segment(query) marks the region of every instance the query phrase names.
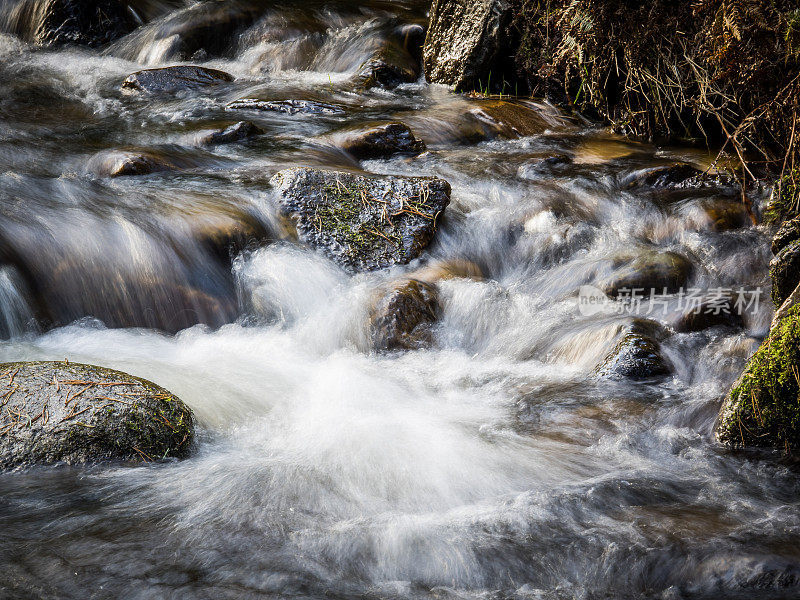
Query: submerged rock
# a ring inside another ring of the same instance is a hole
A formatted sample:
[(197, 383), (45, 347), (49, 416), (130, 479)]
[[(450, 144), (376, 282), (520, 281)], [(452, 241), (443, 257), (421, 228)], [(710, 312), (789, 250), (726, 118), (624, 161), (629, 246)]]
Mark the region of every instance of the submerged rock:
[(240, 142), (264, 134), (265, 131), (250, 121), (241, 121), (224, 129), (212, 132), (202, 136), (199, 140), (199, 144), (208, 146), (228, 144)]
[[(118, 0), (24, 0), (8, 10), (6, 19), (12, 26), (12, 31), (27, 41), (45, 46), (74, 45), (95, 47), (105, 45), (131, 32), (137, 24), (125, 3)], [(0, 6), (0, 19), (4, 16)]]
[(780, 307), (784, 301), (792, 292), (800, 281), (800, 239), (790, 243), (779, 251), (774, 257), (770, 263), (770, 274), (772, 281), (772, 298), (776, 307)]
[(219, 70), (190, 65), (181, 65), (154, 69), (149, 69), (136, 72), (128, 76), (122, 85), (123, 90), (151, 94), (169, 94), (189, 90), (194, 90), (233, 81), (234, 77), (227, 73)]
[[(113, 54), (136, 62), (153, 64), (175, 61), (203, 60), (208, 57), (217, 57), (229, 53), (238, 43), (238, 33), (256, 21), (263, 12), (258, 2), (235, 0), (220, 1), (216, 0), (202, 0), (190, 3), (183, 9), (171, 12), (167, 17), (142, 27), (113, 47)], [(149, 4), (165, 4), (147, 0)]]
[(363, 86), (367, 88), (379, 85), (388, 88), (393, 88), (404, 83), (412, 83), (420, 77), (420, 63), (403, 46), (391, 40), (386, 40), (382, 46), (373, 57), (366, 61), (359, 69), (359, 78)]
[(280, 112), (292, 115), (300, 113), (305, 114), (329, 115), (336, 114), (344, 114), (343, 110), (337, 106), (321, 102), (306, 100), (293, 100), (270, 101), (255, 99), (244, 98), (233, 101), (226, 106), (226, 110), (250, 110)]
[(427, 247), (435, 233), (437, 219), (450, 201), (450, 185), (444, 180), (426, 177), (368, 176), (306, 168), (296, 168), (278, 172), (270, 182), (277, 190), (281, 210), (294, 221), (300, 241), (322, 252), (342, 267), (352, 272), (368, 271), (406, 263), (415, 258)]
[(169, 148), (135, 149), (117, 149), (100, 152), (91, 159), (88, 164), (88, 169), (99, 176), (106, 177), (139, 176), (174, 171), (196, 167), (199, 163), (197, 159), (177, 148)]
[(493, 72), (495, 81), (500, 84), (503, 79), (503, 73), (514, 61), (509, 57), (502, 56), (504, 49), (508, 51), (505, 33), (512, 14), (511, 3), (506, 0), (435, 0), (431, 8), (430, 23), (424, 47), (424, 68), (427, 81), (450, 85), (461, 91), (472, 91), (489, 84), (488, 74)]
[(672, 369), (670, 364), (660, 350), (659, 339), (664, 333), (659, 323), (642, 319), (636, 319), (623, 330), (620, 340), (612, 352), (608, 355), (597, 369), (597, 374), (601, 377), (611, 379), (622, 379), (643, 380), (668, 375)]
[(729, 176), (718, 173), (707, 173), (688, 163), (678, 163), (671, 165), (651, 168), (636, 173), (623, 182), (623, 188), (632, 191), (646, 190), (663, 191), (702, 191), (716, 194), (735, 195), (740, 193), (740, 188), (736, 181)]
[(333, 142), (357, 159), (366, 159), (387, 158), (396, 154), (417, 155), (425, 150), (425, 144), (417, 138), (407, 125), (399, 122), (374, 125), (366, 129), (333, 134)]
[(432, 328), (438, 319), (440, 308), (437, 288), (433, 284), (414, 279), (405, 279), (381, 290), (382, 295), (370, 311), (370, 336), (372, 344), (376, 351), (411, 350), (427, 347), (432, 343)]
[(715, 433), (718, 440), (729, 447), (771, 447), (787, 451), (800, 449), (800, 378), (797, 373), (800, 362), (800, 306), (795, 303), (792, 307), (782, 308), (779, 317), (773, 322), (769, 335), (750, 360), (741, 376), (732, 387), (721, 408), (715, 426)]
[(20, 362), (0, 364), (0, 393), (3, 399), (0, 411), (0, 469), (59, 462), (80, 463), (115, 460), (150, 461), (170, 457), (186, 457), (193, 442), (194, 428), (192, 412), (176, 397), (154, 383), (124, 373), (101, 367), (67, 362)]
[(671, 251), (663, 252), (649, 250), (632, 259), (615, 273), (606, 281), (602, 283), (601, 287), (608, 296), (615, 298), (623, 294), (631, 295), (634, 289), (640, 297), (646, 297), (654, 293), (677, 293), (681, 287), (685, 287), (692, 272), (692, 263), (686, 258), (681, 255)]
[(111, 177), (132, 176), (140, 176), (160, 172), (173, 171), (179, 168), (177, 164), (166, 157), (156, 152), (142, 151), (115, 150), (98, 154), (90, 162), (90, 169), (101, 176)]
[(783, 222), (773, 238), (771, 249), (773, 254), (777, 254), (791, 243), (800, 239), (800, 216)]
[(712, 299), (707, 299), (700, 302), (697, 307), (682, 313), (675, 322), (674, 329), (679, 332), (695, 332), (714, 327), (721, 326), (739, 328), (744, 327), (744, 321), (742, 316), (738, 311), (735, 305), (735, 298), (733, 294), (728, 294), (723, 297)]

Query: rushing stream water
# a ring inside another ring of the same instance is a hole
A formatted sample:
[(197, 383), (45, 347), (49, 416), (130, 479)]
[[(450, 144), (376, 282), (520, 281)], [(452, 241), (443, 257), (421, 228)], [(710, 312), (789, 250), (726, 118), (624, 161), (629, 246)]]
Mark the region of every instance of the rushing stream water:
[[(766, 285), (767, 235), (757, 226), (714, 231), (697, 218), (703, 198), (687, 194), (680, 202), (662, 203), (657, 195), (624, 191), (624, 182), (641, 169), (686, 160), (707, 167), (714, 153), (630, 143), (542, 103), (522, 104), (530, 130), (523, 136), (491, 115), (493, 99), (463, 97), (421, 82), (364, 91), (352, 81), (383, 35), (424, 23), (425, 2), (344, 2), (228, 2), (229, 11), (259, 8), (235, 43), (193, 63), (225, 70), (237, 79), (210, 91), (158, 98), (129, 96), (119, 89), (125, 76), (142, 68), (176, 63), (187, 50), (172, 32), (186, 10), (180, 3), (147, 2), (149, 23), (105, 50), (36, 50), (10, 35), (0, 35), (0, 318), (2, 360), (61, 359), (105, 365), (153, 380), (180, 396), (195, 412), (200, 433), (195, 453), (189, 460), (139, 466), (56, 467), (0, 474), (0, 598), (750, 598), (797, 597), (800, 588), (800, 479), (795, 468), (766, 456), (729, 454), (716, 446), (710, 433), (722, 397), (768, 327), (772, 307), (766, 297), (743, 327), (671, 334), (662, 344), (673, 375), (647, 382), (599, 379), (593, 369), (615, 344), (615, 327), (626, 315), (581, 315), (576, 291), (611, 270), (618, 253), (647, 248), (677, 251), (694, 262), (692, 285), (704, 288)], [(317, 253), (285, 241), (267, 181), (279, 169), (298, 165), (444, 178), (453, 185), (452, 201), (434, 243), (417, 263), (388, 271), (349, 276)], [(440, 284), (444, 308), (432, 349), (386, 354), (369, 352), (367, 312), (375, 290), (387, 280), (427, 263), (468, 259), (482, 268), (484, 279), (453, 278)], [(428, 143), (427, 154), (358, 163), (329, 142), (327, 134), (343, 126), (399, 118)], [(121, 148), (149, 149), (185, 166), (177, 172), (108, 179), (93, 170), (99, 153)], [(316, 100), (339, 106), (341, 113), (315, 115), (225, 110), (237, 98)], [(204, 148), (193, 142), (200, 133), (248, 118), (268, 133), (245, 143)], [(244, 226), (261, 233), (264, 243), (225, 257), (213, 243), (214, 232)], [(569, 165), (541, 161), (558, 154), (573, 157)]]

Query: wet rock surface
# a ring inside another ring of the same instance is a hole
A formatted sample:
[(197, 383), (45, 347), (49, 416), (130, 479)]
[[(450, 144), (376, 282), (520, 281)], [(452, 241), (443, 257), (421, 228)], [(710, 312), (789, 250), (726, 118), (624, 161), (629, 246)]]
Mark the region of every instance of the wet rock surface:
[(90, 160), (90, 169), (98, 175), (108, 177), (139, 176), (162, 172), (174, 171), (180, 168), (179, 163), (157, 152), (129, 150), (117, 150), (101, 153)]
[(441, 310), (437, 288), (432, 284), (414, 278), (395, 283), (382, 290), (383, 294), (370, 310), (370, 336), (373, 347), (376, 351), (413, 350), (430, 346), (433, 340), (432, 329)]
[(397, 264), (404, 264), (417, 257), (433, 239), (437, 220), (450, 201), (450, 184), (438, 178), (384, 176), (374, 177), (306, 168), (296, 168), (279, 172), (270, 181), (276, 190), (281, 210), (295, 221), (299, 240), (320, 251), (345, 269), (353, 272), (374, 270)]
[(663, 355), (659, 343), (664, 334), (660, 324), (642, 319), (635, 319), (623, 329), (620, 340), (613, 350), (596, 370), (597, 374), (602, 378), (611, 379), (645, 380), (668, 375), (672, 370), (670, 363)]
[(123, 90), (136, 93), (157, 94), (171, 94), (179, 92), (196, 90), (233, 81), (235, 77), (225, 72), (200, 66), (182, 65), (153, 69), (146, 69), (129, 75), (122, 84)]
[(648, 250), (630, 260), (622, 260), (623, 264), (615, 273), (601, 283), (601, 287), (608, 296), (615, 298), (621, 295), (631, 295), (635, 289), (640, 297), (647, 297), (654, 293), (675, 293), (686, 285), (693, 269), (691, 261), (683, 256), (674, 252), (660, 252), (653, 250)]
[(473, 91), (488, 83), (486, 74), (493, 72), (496, 81), (501, 82), (504, 68), (512, 62), (502, 54), (506, 40), (505, 31), (511, 16), (511, 4), (505, 0), (480, 0), (476, 2), (465, 0), (435, 0), (431, 8), (429, 28), (424, 47), (424, 64), (426, 79), (431, 82), (453, 85), (458, 91)]
[(379, 85), (388, 88), (393, 88), (404, 83), (412, 83), (418, 79), (421, 71), (419, 61), (412, 56), (404, 47), (388, 39), (377, 53), (359, 68), (359, 78), (361, 85), (367, 88)]
[(800, 217), (796, 217), (782, 223), (772, 240), (771, 247), (772, 254), (777, 254), (786, 247), (800, 238)]
[(249, 121), (241, 121), (223, 129), (206, 134), (200, 137), (199, 142), (202, 145), (208, 146), (230, 144), (244, 141), (265, 134), (264, 130), (253, 123)]
[(290, 115), (301, 114), (326, 115), (336, 115), (345, 113), (342, 109), (335, 105), (309, 100), (288, 100), (272, 101), (244, 98), (229, 103), (226, 108), (229, 110), (249, 110), (275, 112), (285, 113)]
[(21, 362), (0, 364), (0, 393), (3, 399), (0, 411), (0, 469), (6, 469), (52, 463), (87, 463), (112, 460), (151, 461), (169, 457), (186, 457), (191, 447), (194, 435), (193, 413), (176, 397), (154, 383), (103, 367), (63, 362)]
[(770, 263), (770, 276), (772, 280), (772, 298), (776, 307), (780, 307), (783, 302), (792, 292), (800, 281), (800, 239), (790, 243), (778, 252)]
[(705, 173), (693, 165), (686, 163), (677, 163), (673, 165), (652, 168), (636, 173), (624, 183), (624, 187), (629, 190), (652, 189), (693, 190), (707, 189), (719, 192), (737, 193), (739, 189), (735, 181), (725, 175)]
[(5, 7), (0, 5), (0, 18), (6, 13), (6, 21), (12, 25), (12, 32), (31, 42), (45, 46), (73, 45), (94, 47), (103, 46), (123, 36), (133, 30), (137, 24), (126, 3), (116, 0), (26, 0), (15, 4), (10, 1)]
[(333, 142), (351, 155), (358, 159), (366, 159), (387, 158), (396, 154), (417, 155), (425, 150), (425, 144), (417, 138), (408, 126), (399, 122), (393, 122), (384, 124), (378, 124), (359, 130), (337, 133), (332, 136)]
[(736, 306), (736, 301), (733, 295), (726, 295), (715, 299), (705, 299), (696, 306), (681, 314), (674, 323), (674, 329), (679, 332), (695, 332), (718, 326), (741, 328), (745, 325), (743, 319)]
[(158, 62), (196, 60), (200, 57), (214, 57), (223, 56), (235, 46), (237, 34), (250, 25), (263, 13), (263, 8), (256, 2), (233, 0), (222, 2), (214, 0), (203, 0), (189, 4), (174, 12), (164, 19), (145, 25), (112, 47), (113, 54), (131, 60), (154, 59)]

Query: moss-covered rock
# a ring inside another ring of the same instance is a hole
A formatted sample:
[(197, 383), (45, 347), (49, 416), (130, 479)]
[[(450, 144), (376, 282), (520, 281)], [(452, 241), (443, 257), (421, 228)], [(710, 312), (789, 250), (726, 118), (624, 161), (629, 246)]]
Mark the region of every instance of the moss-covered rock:
[(800, 239), (789, 244), (778, 252), (770, 263), (770, 274), (772, 281), (772, 298), (776, 307), (780, 307), (786, 299), (792, 292), (800, 281)]
[(170, 457), (186, 457), (195, 436), (192, 411), (176, 397), (152, 382), (102, 367), (66, 362), (19, 362), (0, 364), (0, 469), (60, 462), (81, 463), (111, 460), (150, 461)]
[(437, 222), (450, 200), (450, 185), (443, 179), (422, 177), (369, 176), (307, 168), (296, 168), (278, 172), (270, 182), (276, 189), (281, 210), (294, 221), (300, 241), (322, 252), (342, 267), (352, 272), (375, 270), (397, 264), (404, 264), (417, 257), (433, 239)]
[(747, 364), (744, 372), (731, 389), (720, 411), (715, 427), (716, 436), (719, 441), (731, 447), (773, 447), (788, 451), (800, 448), (800, 364), (800, 306), (793, 306), (774, 322), (768, 337)]

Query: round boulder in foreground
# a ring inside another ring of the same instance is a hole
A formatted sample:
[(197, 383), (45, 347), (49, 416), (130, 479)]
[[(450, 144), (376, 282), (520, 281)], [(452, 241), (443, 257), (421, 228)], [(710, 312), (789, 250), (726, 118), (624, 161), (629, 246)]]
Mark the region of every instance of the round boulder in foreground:
[(0, 469), (5, 469), (60, 462), (71, 464), (115, 460), (151, 461), (169, 457), (183, 457), (187, 455), (194, 437), (193, 413), (182, 401), (154, 383), (112, 369), (66, 362), (24, 362), (0, 364)]

